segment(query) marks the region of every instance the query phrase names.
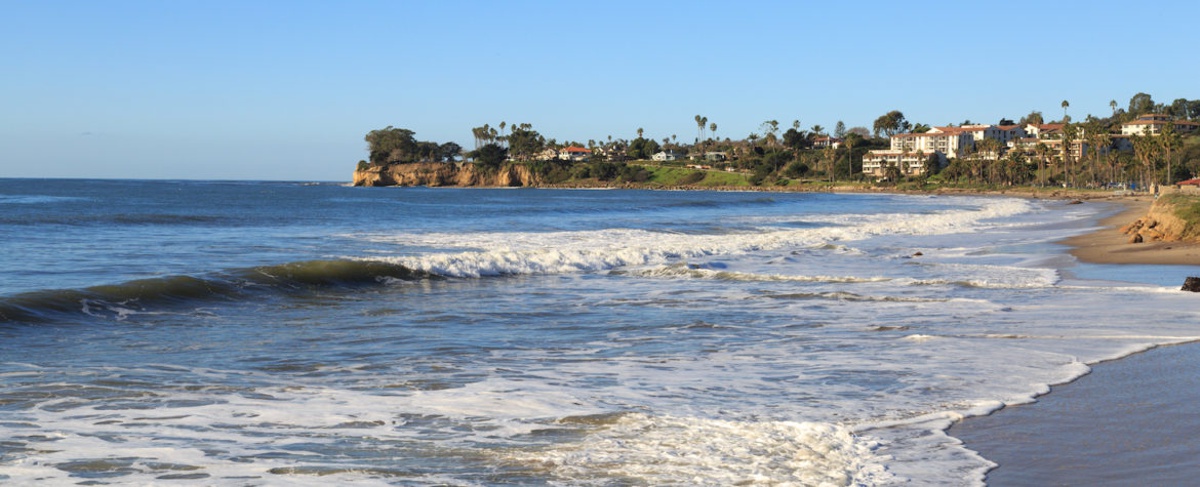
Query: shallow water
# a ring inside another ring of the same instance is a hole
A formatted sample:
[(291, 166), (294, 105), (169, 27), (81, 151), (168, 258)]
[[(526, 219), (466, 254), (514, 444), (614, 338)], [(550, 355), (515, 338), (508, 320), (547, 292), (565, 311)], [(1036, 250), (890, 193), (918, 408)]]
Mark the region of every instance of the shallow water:
[[(1073, 276), (1076, 265), (1054, 241), (1092, 226), (1102, 207), (1002, 198), (683, 192), (355, 188), (272, 183), (4, 180), (0, 182), (0, 274), (0, 439), (0, 481), (235, 484), (687, 484), (859, 485), (980, 483), (990, 463), (942, 432), (954, 419), (1021, 402), (1088, 371), (1085, 364), (1195, 337), (1196, 312), (1175, 288), (1103, 275)], [(1149, 318), (1128, 300), (1170, 311)]]

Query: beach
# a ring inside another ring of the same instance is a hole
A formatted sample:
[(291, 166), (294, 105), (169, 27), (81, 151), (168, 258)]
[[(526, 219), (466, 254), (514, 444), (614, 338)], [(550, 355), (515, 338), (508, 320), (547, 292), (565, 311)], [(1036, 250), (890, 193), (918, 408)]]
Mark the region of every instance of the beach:
[[(1118, 360), (1095, 364), (1091, 373), (1069, 383), (1058, 385), (1034, 403), (1005, 408), (988, 416), (968, 419), (953, 426), (948, 434), (964, 441), (965, 445), (999, 465), (986, 475), (989, 486), (1062, 485), (1188, 485), (1200, 472), (1195, 460), (1200, 453), (1200, 418), (1191, 412), (1200, 400), (1200, 343), (1193, 342), (1180, 345), (1159, 347)], [(1116, 200), (1121, 206), (1114, 214), (1101, 220), (1101, 229), (1063, 241), (1080, 262), (1105, 265), (1176, 266), (1198, 266), (1187, 275), (1200, 275), (1200, 246), (1193, 243), (1169, 242), (1131, 243), (1119, 228), (1147, 214), (1153, 199), (1149, 197), (1127, 197)]]
[(1068, 239), (1062, 242), (1072, 247), (1070, 253), (1083, 262), (1102, 264), (1166, 265), (1200, 265), (1200, 245), (1194, 243), (1172, 242), (1157, 242), (1129, 243), (1129, 237), (1121, 233), (1118, 229), (1146, 215), (1154, 199), (1148, 196), (1138, 196), (1113, 199), (1124, 207), (1113, 215), (1101, 220), (1100, 224), (1103, 228), (1093, 232)]

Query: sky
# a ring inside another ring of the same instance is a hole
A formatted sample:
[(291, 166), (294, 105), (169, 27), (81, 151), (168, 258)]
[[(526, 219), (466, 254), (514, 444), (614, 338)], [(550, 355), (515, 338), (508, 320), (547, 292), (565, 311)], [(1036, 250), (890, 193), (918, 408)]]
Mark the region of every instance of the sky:
[(1063, 99), (1073, 119), (1111, 114), (1110, 99), (1125, 107), (1136, 92), (1150, 93), (1156, 102), (1200, 98), (1200, 68), (1189, 24), (1200, 17), (1200, 1), (1172, 0), (1137, 4), (1104, 0), (1039, 2), (889, 1), (548, 1), (364, 0), (326, 1), (210, 0), (132, 1), (0, 0), (0, 177), (349, 181), (357, 161), (367, 158), (365, 133), (389, 126), (411, 129), (419, 139), (473, 146), (472, 126), (529, 123), (544, 136), (561, 141), (635, 137), (639, 127), (651, 138), (695, 139), (697, 113), (718, 125), (716, 136), (743, 139), (770, 119), (782, 125), (869, 127), (883, 113), (899, 109), (910, 122), (937, 125), (1017, 119), (1037, 109), (1049, 120), (1061, 118)]

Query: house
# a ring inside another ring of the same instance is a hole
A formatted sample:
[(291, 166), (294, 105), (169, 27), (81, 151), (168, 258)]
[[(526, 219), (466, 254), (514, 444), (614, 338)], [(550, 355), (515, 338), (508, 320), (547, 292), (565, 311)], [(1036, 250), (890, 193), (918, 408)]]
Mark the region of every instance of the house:
[(660, 162), (681, 160), (686, 157), (685, 153), (673, 150), (665, 150), (652, 155), (652, 160)]
[(872, 150), (867, 152), (862, 159), (864, 174), (880, 177), (885, 176), (889, 166), (895, 166), (899, 168), (901, 173), (906, 176), (925, 174), (933, 169), (925, 166), (933, 158), (941, 169), (948, 163), (945, 153), (938, 151), (926, 152), (922, 150), (914, 151), (888, 149), (890, 150)]
[(831, 148), (836, 149), (840, 147), (844, 139), (825, 136), (819, 136), (821, 137), (816, 137), (812, 140), (814, 149), (818, 149)]
[(1177, 182), (1176, 186), (1180, 191), (1190, 193), (1200, 193), (1200, 178), (1194, 178), (1188, 180)]
[(1141, 136), (1150, 135), (1157, 135), (1161, 133), (1164, 127), (1168, 124), (1173, 124), (1175, 131), (1181, 134), (1189, 134), (1197, 132), (1200, 128), (1200, 123), (1196, 122), (1179, 120), (1173, 120), (1169, 115), (1161, 114), (1149, 114), (1139, 116), (1137, 120), (1122, 124), (1121, 131), (1122, 135), (1137, 135)]
[(575, 162), (587, 161), (590, 158), (592, 151), (586, 148), (575, 146), (569, 146), (557, 152), (557, 159)]

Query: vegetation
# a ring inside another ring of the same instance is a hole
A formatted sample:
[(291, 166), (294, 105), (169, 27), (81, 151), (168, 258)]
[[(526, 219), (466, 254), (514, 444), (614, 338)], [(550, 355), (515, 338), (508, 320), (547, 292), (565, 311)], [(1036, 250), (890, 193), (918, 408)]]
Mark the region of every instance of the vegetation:
[(1174, 209), (1175, 216), (1184, 221), (1186, 225), (1179, 237), (1186, 240), (1196, 239), (1200, 238), (1200, 196), (1176, 193), (1172, 194), (1164, 195), (1165, 203), (1172, 205)]
[[(923, 133), (935, 129), (931, 125), (908, 120), (900, 110), (891, 110), (876, 118), (870, 130), (837, 121), (831, 138), (820, 124), (805, 129), (798, 118), (788, 126), (774, 119), (763, 121), (756, 131), (741, 139), (717, 137), (718, 124), (699, 114), (693, 118), (697, 132), (693, 142), (680, 142), (676, 134), (657, 139), (638, 128), (634, 139), (607, 137), (582, 141), (548, 139), (527, 123), (501, 123), (472, 128), (475, 150), (467, 151), (453, 142), (441, 143), (417, 140), (413, 131), (389, 126), (366, 134), (368, 159), (359, 163), (359, 169), (417, 162), (473, 162), (490, 171), (507, 164), (525, 164), (547, 184), (636, 183), (654, 186), (801, 186), (812, 188), (849, 184), (886, 184), (901, 188), (961, 187), (966, 188), (1000, 188), (1017, 186), (1095, 188), (1148, 187), (1151, 183), (1167, 184), (1200, 174), (1200, 135), (1176, 132), (1169, 122), (1159, 134), (1127, 137), (1120, 134), (1121, 125), (1145, 114), (1165, 114), (1177, 120), (1200, 120), (1200, 100), (1177, 99), (1168, 104), (1155, 102), (1148, 93), (1136, 93), (1123, 108), (1114, 99), (1108, 103), (1111, 113), (1102, 118), (1090, 114), (1078, 122), (1071, 120), (1069, 100), (1062, 100), (1063, 119), (1047, 122), (1041, 111), (1033, 110), (1016, 121), (1004, 117), (995, 125), (1053, 124), (1054, 137), (1016, 147), (986, 138), (954, 154), (946, 154), (946, 165), (935, 164), (936, 155), (905, 152), (906, 158), (924, 158), (928, 173), (909, 177), (902, 166), (885, 167), (881, 182), (862, 174), (862, 157), (870, 150), (890, 148), (889, 137), (906, 133)], [(663, 151), (688, 157), (691, 161), (648, 161)], [(560, 151), (568, 147), (586, 147), (586, 158)], [(1119, 142), (1130, 150), (1110, 150)], [(1086, 150), (1067, 150), (1082, 143)]]

